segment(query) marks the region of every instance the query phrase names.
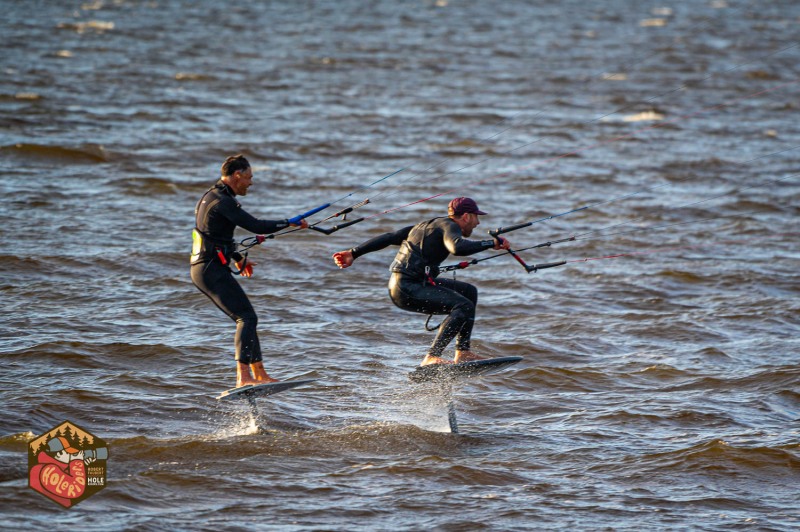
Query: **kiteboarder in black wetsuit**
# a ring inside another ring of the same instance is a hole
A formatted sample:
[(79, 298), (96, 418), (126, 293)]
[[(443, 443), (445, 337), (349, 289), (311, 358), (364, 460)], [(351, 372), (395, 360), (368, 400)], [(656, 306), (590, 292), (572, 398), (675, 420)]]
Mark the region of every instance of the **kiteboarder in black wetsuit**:
[(479, 223), (478, 216), (486, 214), (478, 209), (476, 202), (470, 198), (460, 197), (451, 201), (448, 208), (449, 217), (440, 217), (376, 237), (352, 249), (335, 253), (332, 258), (340, 268), (347, 268), (361, 255), (383, 249), (390, 245), (399, 245), (400, 249), (391, 266), (391, 277), (388, 285), (390, 297), (394, 304), (404, 310), (429, 314), (448, 315), (440, 325), (436, 336), (421, 365), (451, 363), (442, 357), (443, 352), (452, 339), (457, 338), (454, 362), (459, 363), (483, 358), (470, 351), (470, 339), (473, 326), (477, 301), (477, 289), (468, 283), (446, 279), (437, 279), (440, 264), (450, 255), (465, 256), (489, 249), (510, 249), (510, 243), (502, 237), (482, 241), (466, 240)]
[(270, 234), (292, 225), (308, 228), (308, 223), (304, 220), (291, 225), (288, 220), (260, 220), (245, 212), (236, 199), (237, 195), (244, 196), (252, 183), (253, 173), (249, 163), (242, 154), (227, 158), (221, 167), (221, 179), (202, 196), (195, 209), (196, 223), (193, 233), (193, 247), (191, 259), (191, 278), (194, 284), (237, 324), (235, 339), (235, 359), (237, 363), (237, 387), (277, 381), (267, 374), (263, 365), (261, 350), (256, 330), (257, 316), (247, 296), (233, 276), (230, 264), (234, 263), (239, 274), (249, 278), (252, 274), (254, 264), (235, 251), (234, 230), (238, 226), (257, 234)]

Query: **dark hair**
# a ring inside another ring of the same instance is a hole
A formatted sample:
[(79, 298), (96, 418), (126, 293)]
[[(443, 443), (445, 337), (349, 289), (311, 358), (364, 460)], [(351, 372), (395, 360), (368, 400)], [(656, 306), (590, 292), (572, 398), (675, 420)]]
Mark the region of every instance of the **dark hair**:
[(246, 158), (241, 154), (236, 154), (238, 155), (231, 156), (226, 159), (222, 165), (221, 170), (221, 176), (230, 176), (237, 171), (245, 170), (250, 167), (250, 165)]

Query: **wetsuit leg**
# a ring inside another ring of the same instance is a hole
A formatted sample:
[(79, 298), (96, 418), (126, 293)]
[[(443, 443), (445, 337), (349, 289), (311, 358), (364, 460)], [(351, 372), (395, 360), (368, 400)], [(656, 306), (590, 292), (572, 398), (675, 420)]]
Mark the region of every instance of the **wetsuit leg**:
[(393, 274), (389, 284), (390, 297), (396, 306), (408, 311), (447, 316), (440, 325), (436, 336), (428, 352), (432, 356), (441, 356), (444, 350), (454, 337), (458, 336), (457, 350), (469, 350), (470, 337), (474, 322), (477, 291), (473, 286), (463, 282), (446, 280), (437, 281), (436, 287), (413, 279), (406, 278), (399, 274)]
[(193, 265), (191, 269), (191, 278), (196, 287), (207, 296), (227, 315), (236, 322), (237, 326), (235, 338), (235, 358), (239, 363), (250, 364), (262, 361), (262, 355), (257, 333), (257, 316), (247, 296), (228, 268), (215, 262)]
[(473, 329), (475, 318), (475, 309), (477, 305), (478, 295), (478, 291), (476, 287), (468, 283), (449, 279), (436, 279), (436, 284), (452, 290), (467, 298), (472, 304), (471, 312), (456, 336), (456, 350), (462, 351), (466, 351), (470, 350), (471, 344), (471, 334)]

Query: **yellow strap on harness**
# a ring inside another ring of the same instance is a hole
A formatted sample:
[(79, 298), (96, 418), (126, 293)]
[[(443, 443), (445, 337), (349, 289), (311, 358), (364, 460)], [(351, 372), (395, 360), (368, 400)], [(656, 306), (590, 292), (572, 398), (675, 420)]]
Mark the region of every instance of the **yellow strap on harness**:
[(200, 258), (201, 253), (203, 245), (202, 235), (200, 233), (197, 229), (193, 229), (192, 234), (192, 251), (191, 260), (194, 261)]

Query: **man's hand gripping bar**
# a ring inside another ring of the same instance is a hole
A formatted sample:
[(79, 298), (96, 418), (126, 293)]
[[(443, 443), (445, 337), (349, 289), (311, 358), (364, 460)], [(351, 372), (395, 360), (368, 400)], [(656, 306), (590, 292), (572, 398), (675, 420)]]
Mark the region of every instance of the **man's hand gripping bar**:
[[(489, 230), (488, 233), (491, 237), (501, 243), (504, 241), (499, 235), (502, 233), (512, 231), (516, 229), (520, 229), (532, 225), (532, 221), (527, 223), (519, 224), (515, 226), (511, 226), (507, 228), (499, 228), (495, 230)], [(512, 257), (524, 267), (527, 272), (536, 271), (536, 268), (528, 266), (525, 262), (514, 250), (509, 248), (507, 251)]]

